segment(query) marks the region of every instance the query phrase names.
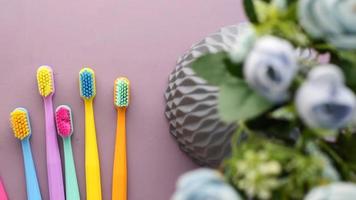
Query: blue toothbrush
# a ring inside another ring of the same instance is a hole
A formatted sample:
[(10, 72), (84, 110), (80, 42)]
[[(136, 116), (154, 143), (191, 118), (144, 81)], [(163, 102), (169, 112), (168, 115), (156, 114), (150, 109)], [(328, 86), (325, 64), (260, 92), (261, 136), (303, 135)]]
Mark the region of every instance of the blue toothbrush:
[(31, 129), (30, 125), (29, 116), (27, 110), (23, 108), (16, 108), (10, 115), (10, 120), (13, 131), (15, 137), (21, 140), (25, 170), (26, 184), (27, 194), (28, 200), (42, 200), (40, 191), (37, 177), (34, 162), (32, 156), (31, 148), (30, 143)]

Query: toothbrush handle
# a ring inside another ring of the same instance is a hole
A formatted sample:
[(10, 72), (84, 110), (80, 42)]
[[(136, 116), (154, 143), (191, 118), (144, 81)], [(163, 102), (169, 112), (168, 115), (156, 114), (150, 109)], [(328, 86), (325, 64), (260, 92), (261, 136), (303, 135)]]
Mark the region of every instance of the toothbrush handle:
[(71, 141), (71, 137), (69, 137), (63, 138), (64, 157), (65, 159), (65, 174), (66, 196), (66, 200), (80, 200), (80, 197), (78, 185), (74, 161), (73, 156)]
[(58, 145), (56, 132), (54, 122), (53, 105), (52, 100), (52, 96), (44, 99), (45, 110), (46, 132), (46, 142), (47, 170), (48, 180), (49, 192), (50, 200), (65, 200), (64, 194), (64, 190), (62, 172), (60, 156)]
[(101, 200), (102, 197), (101, 192), (100, 168), (98, 150), (96, 137), (95, 124), (93, 106), (92, 100), (85, 100), (85, 159), (86, 181), (86, 196), (87, 200)]
[(27, 139), (22, 140), (22, 147), (23, 155), (25, 170), (26, 183), (27, 193), (28, 200), (41, 200), (41, 196), (39, 186), (35, 169), (35, 167), (32, 156), (29, 138), (25, 138)]
[(1, 178), (0, 181), (0, 199), (3, 200), (8, 200), (4, 185), (3, 184)]
[(116, 140), (114, 156), (113, 174), (112, 187), (112, 200), (126, 200), (127, 198), (127, 165), (126, 142), (126, 137), (125, 118), (126, 108), (119, 108), (118, 111), (117, 121)]

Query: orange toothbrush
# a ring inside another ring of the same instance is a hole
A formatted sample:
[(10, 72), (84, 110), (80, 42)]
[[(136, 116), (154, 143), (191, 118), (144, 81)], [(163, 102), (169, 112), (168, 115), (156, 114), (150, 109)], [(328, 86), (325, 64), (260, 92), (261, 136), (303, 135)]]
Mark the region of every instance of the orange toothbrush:
[(114, 156), (113, 172), (112, 189), (112, 200), (127, 200), (127, 160), (126, 155), (127, 157), (126, 150), (126, 132), (125, 121), (126, 109), (129, 103), (129, 79), (122, 77), (115, 80), (114, 91), (114, 103), (117, 109), (117, 121), (116, 140)]

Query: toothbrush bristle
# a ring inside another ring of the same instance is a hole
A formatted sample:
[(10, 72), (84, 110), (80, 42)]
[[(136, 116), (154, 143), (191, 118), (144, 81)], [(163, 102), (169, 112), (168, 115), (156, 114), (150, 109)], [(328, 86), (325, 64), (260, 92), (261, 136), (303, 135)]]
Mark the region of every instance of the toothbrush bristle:
[(54, 93), (54, 86), (53, 73), (52, 69), (48, 66), (42, 66), (38, 68), (37, 73), (37, 77), (38, 89), (41, 96), (46, 97)]
[(63, 106), (59, 106), (56, 110), (55, 117), (57, 129), (57, 133), (61, 136), (63, 137), (67, 137), (71, 135), (73, 131), (73, 127), (71, 110), (70, 107), (69, 107), (65, 105), (61, 105)]
[(116, 107), (128, 107), (129, 103), (130, 95), (129, 81), (128, 79), (124, 77), (120, 77), (115, 80), (114, 93), (114, 103)]
[(91, 99), (95, 97), (96, 93), (95, 79), (95, 75), (93, 70), (89, 68), (83, 68), (79, 73), (80, 91), (80, 96), (85, 99)]
[(25, 139), (25, 138), (30, 136), (31, 132), (29, 117), (27, 110), (23, 108), (16, 108), (15, 110), (10, 113), (10, 121), (13, 132), (15, 137), (21, 140)]

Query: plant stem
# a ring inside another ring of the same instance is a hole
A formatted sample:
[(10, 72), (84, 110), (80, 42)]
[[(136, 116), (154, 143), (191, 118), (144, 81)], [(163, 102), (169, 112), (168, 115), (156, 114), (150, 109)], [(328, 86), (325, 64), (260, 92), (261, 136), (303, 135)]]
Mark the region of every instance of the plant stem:
[(244, 131), (249, 135), (253, 134), (253, 131), (249, 129), (244, 121), (240, 121), (239, 123), (239, 127), (241, 127), (242, 131)]

